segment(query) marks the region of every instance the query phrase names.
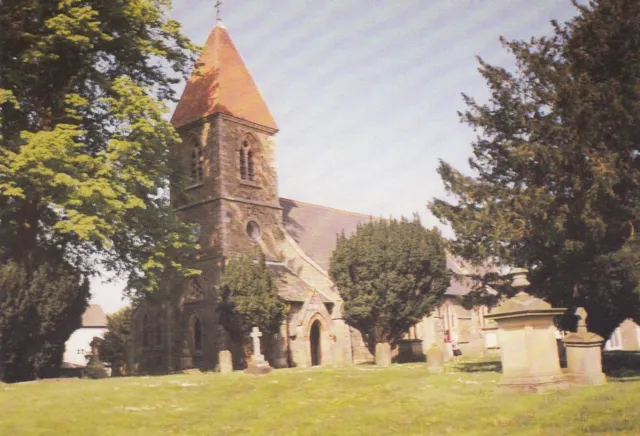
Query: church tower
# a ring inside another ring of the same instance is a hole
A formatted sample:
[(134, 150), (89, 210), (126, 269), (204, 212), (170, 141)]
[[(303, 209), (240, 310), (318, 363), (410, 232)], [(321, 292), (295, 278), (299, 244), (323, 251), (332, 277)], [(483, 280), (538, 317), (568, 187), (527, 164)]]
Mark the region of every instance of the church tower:
[(177, 106), (171, 121), (182, 138), (180, 154), (189, 179), (183, 200), (176, 205), (182, 220), (196, 224), (200, 229), (199, 241), (201, 270), (211, 270), (211, 261), (217, 262), (236, 253), (252, 254), (260, 246), (269, 260), (278, 257), (274, 239), (282, 214), (278, 196), (275, 163), (277, 125), (224, 26), (219, 21), (208, 37), (204, 50)]
[[(188, 81), (171, 120), (182, 140), (177, 149), (188, 180), (179, 191), (172, 191), (172, 203), (180, 218), (196, 227), (200, 248), (190, 263), (203, 273), (196, 278), (180, 279), (168, 286), (172, 291), (166, 300), (149, 299), (136, 307), (132, 320), (134, 359), (141, 373), (160, 372), (191, 368), (212, 369), (218, 364), (218, 351), (231, 350), (236, 364), (241, 363), (243, 352), (240, 344), (235, 344), (219, 323), (216, 292), (226, 260), (237, 254), (255, 255), (259, 249), (264, 254), (280, 295), (291, 307), (269, 352), (272, 361), (277, 367), (331, 364), (355, 361), (358, 350), (364, 347), (361, 337), (349, 329), (342, 318), (342, 301), (327, 271), (337, 234), (353, 232), (360, 222), (366, 222), (370, 217), (281, 198), (278, 194), (275, 162), (277, 126), (265, 102), (224, 26), (218, 21), (208, 37), (196, 68)], [(358, 343), (352, 347), (352, 335)]]
[(277, 125), (224, 26), (219, 21), (210, 34), (171, 120), (182, 140), (178, 150), (187, 178), (183, 192), (172, 192), (172, 203), (180, 218), (195, 226), (200, 247), (191, 265), (203, 272), (196, 278), (184, 279), (172, 284), (174, 301), (150, 301), (136, 308), (134, 323), (137, 334), (134, 339), (135, 359), (143, 372), (161, 372), (194, 367), (213, 369), (217, 363), (219, 350), (233, 348), (218, 320), (216, 287), (219, 283), (225, 259), (239, 253), (253, 255), (260, 248), (268, 260), (278, 260), (278, 241), (281, 237), (282, 209), (279, 203), (275, 162)]

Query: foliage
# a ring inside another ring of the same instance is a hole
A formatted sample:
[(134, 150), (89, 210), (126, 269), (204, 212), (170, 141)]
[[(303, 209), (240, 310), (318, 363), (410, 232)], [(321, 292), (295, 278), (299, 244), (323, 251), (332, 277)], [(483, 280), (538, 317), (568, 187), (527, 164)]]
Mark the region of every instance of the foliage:
[[(167, 18), (171, 0), (6, 0), (0, 3), (0, 193), (0, 266), (13, 262), (24, 270), (25, 276), (14, 292), (20, 295), (30, 294), (41, 267), (48, 264), (53, 272), (63, 264), (66, 276), (60, 276), (63, 286), (58, 304), (75, 304), (88, 296), (85, 287), (71, 284), (103, 270), (127, 277), (129, 291), (135, 298), (158, 289), (161, 277), (168, 274), (189, 275), (198, 273), (181, 264), (193, 248), (190, 227), (176, 219), (169, 203), (168, 194), (170, 183), (180, 186), (183, 180), (173, 148), (180, 139), (166, 118), (167, 107), (162, 101), (173, 98), (172, 85), (192, 67), (196, 48), (181, 34), (178, 23)], [(4, 340), (11, 344), (22, 341), (19, 325), (30, 317), (16, 308), (16, 315), (9, 319), (19, 324), (6, 327)], [(39, 365), (28, 364), (32, 376), (39, 374)], [(49, 342), (35, 342), (28, 347), (49, 347)], [(30, 310), (46, 314), (49, 308), (35, 306)], [(44, 305), (53, 303), (38, 296), (32, 300)], [(76, 305), (65, 310), (75, 313)], [(76, 289), (77, 295), (64, 294)]]
[(174, 97), (171, 87), (180, 78), (167, 72), (186, 73), (194, 61), (194, 47), (180, 32), (178, 22), (167, 19), (170, 0), (118, 0), (106, 2), (96, 0), (4, 1), (0, 6), (0, 143), (0, 264), (10, 260), (24, 263), (29, 256), (38, 264), (63, 259), (84, 275), (95, 273), (98, 267), (128, 275), (130, 288), (139, 291), (158, 289), (158, 276), (168, 270), (191, 274), (178, 261), (190, 246), (190, 228), (175, 218), (166, 195), (171, 180), (180, 181), (177, 160), (170, 150), (180, 139), (165, 117), (167, 106), (160, 101)]
[(107, 373), (104, 362), (102, 361), (101, 356), (99, 352), (103, 339), (95, 336), (90, 345), (92, 350), (91, 354), (87, 356), (87, 364), (84, 371), (85, 376), (92, 379), (101, 379), (107, 377)]
[(455, 198), (455, 203), (436, 198), (430, 205), (432, 212), (455, 230), (456, 238), (451, 245), (453, 252), (477, 265), (485, 262), (530, 268), (531, 291), (558, 307), (586, 307), (590, 329), (608, 338), (617, 324), (628, 316), (640, 320), (640, 249), (636, 232), (640, 221), (640, 2), (628, 0), (600, 0), (583, 7), (574, 2), (579, 14), (564, 25), (553, 21), (554, 34), (550, 37), (533, 38), (529, 41), (501, 41), (517, 62), (515, 72), (487, 64), (480, 58), (480, 70), (492, 93), (488, 104), (479, 104), (472, 97), (464, 96), (468, 109), (459, 116), (480, 135), (473, 144), (473, 157), (469, 160), (474, 176), (468, 176), (441, 161), (439, 171), (448, 192)]
[(221, 325), (234, 336), (247, 344), (250, 332), (254, 326), (259, 328), (263, 334), (263, 342), (268, 342), (268, 337), (278, 332), (284, 318), (285, 308), (284, 301), (278, 296), (278, 290), (271, 274), (266, 265), (264, 255), (260, 253), (257, 263), (249, 256), (243, 255), (231, 258), (225, 266), (220, 287), (220, 300), (219, 309)]
[(89, 282), (64, 265), (55, 269), (49, 265), (42, 266), (32, 273), (14, 263), (0, 265), (0, 380), (11, 382), (58, 376), (66, 341), (73, 331), (81, 326), (81, 318), (86, 306), (89, 293)]
[(417, 214), (412, 221), (405, 219), (375, 220), (358, 226), (357, 231), (348, 238), (343, 234), (338, 237), (337, 244), (331, 258), (330, 275), (339, 290), (344, 303), (345, 322), (361, 331), (372, 353), (376, 343), (385, 342), (395, 343), (413, 325), (430, 312), (444, 294), (451, 280), (446, 265), (445, 241), (435, 229), (427, 230), (420, 224)]
[(107, 331), (104, 335), (104, 339), (98, 344), (98, 353), (102, 361), (108, 363), (112, 370), (112, 376), (118, 376), (127, 375), (132, 369), (127, 367), (128, 358), (131, 344), (130, 330), (132, 313), (133, 311), (131, 307), (124, 307), (114, 314), (107, 317)]

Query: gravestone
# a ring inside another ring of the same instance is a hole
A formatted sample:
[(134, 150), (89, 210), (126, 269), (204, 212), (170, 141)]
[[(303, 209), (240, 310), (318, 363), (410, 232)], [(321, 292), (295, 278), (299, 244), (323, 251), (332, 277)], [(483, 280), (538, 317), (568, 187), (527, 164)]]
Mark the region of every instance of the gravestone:
[(391, 348), (389, 343), (385, 342), (383, 343), (377, 343), (375, 350), (375, 365), (380, 366), (387, 367), (391, 365)]
[(581, 385), (603, 384), (606, 383), (606, 377), (602, 371), (601, 348), (604, 338), (594, 333), (588, 332), (586, 321), (587, 317), (587, 313), (585, 309), (581, 307), (577, 309), (576, 314), (579, 318), (577, 331), (574, 333), (570, 333), (563, 338), (563, 342), (566, 349), (567, 363), (567, 378), (571, 383)]
[(248, 365), (247, 369), (245, 369), (245, 373), (249, 374), (258, 375), (266, 374), (272, 371), (271, 367), (267, 361), (265, 361), (264, 356), (260, 352), (260, 338), (262, 334), (258, 328), (254, 326), (250, 335), (252, 339), (253, 343), (253, 354)]
[(232, 355), (229, 350), (224, 350), (219, 352), (219, 361), (220, 373), (225, 374), (233, 372), (233, 368)]
[(419, 339), (403, 339), (398, 341), (398, 362), (401, 363), (424, 361), (425, 356), (422, 349), (423, 345), (423, 341)]
[(563, 314), (566, 308), (554, 308), (549, 304), (526, 293), (524, 289), (529, 283), (526, 277), (527, 270), (517, 268), (514, 272), (512, 287), (522, 290), (512, 298), (504, 302), (493, 312), (484, 317), (495, 320), (498, 326), (498, 341), (500, 346), (503, 375), (498, 385), (498, 390), (509, 392), (543, 392), (569, 387), (561, 371), (555, 333), (554, 317)]
[(442, 372), (444, 365), (444, 353), (442, 347), (435, 343), (426, 351), (427, 367), (429, 371), (438, 372)]

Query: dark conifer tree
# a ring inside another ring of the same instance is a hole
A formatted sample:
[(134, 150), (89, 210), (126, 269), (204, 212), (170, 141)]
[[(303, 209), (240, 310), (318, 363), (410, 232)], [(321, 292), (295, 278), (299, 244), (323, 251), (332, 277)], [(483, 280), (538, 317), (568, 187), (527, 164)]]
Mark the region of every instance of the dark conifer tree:
[[(451, 246), (454, 253), (476, 264), (490, 263), (530, 268), (531, 291), (559, 307), (585, 306), (590, 329), (606, 337), (628, 316), (640, 322), (640, 246), (637, 234), (640, 227), (640, 3), (636, 0), (595, 0), (584, 6), (574, 2), (578, 15), (567, 23), (552, 22), (554, 33), (549, 37), (533, 38), (529, 41), (501, 41), (518, 62), (514, 72), (479, 60), (481, 72), (491, 91), (490, 101), (484, 105), (465, 95), (464, 99), (468, 107), (460, 118), (478, 133), (470, 163), (474, 175), (468, 176), (441, 161), (439, 171), (448, 192), (455, 198), (455, 203), (436, 198), (430, 206), (435, 215), (454, 229), (456, 237)], [(568, 316), (565, 327), (572, 327)]]

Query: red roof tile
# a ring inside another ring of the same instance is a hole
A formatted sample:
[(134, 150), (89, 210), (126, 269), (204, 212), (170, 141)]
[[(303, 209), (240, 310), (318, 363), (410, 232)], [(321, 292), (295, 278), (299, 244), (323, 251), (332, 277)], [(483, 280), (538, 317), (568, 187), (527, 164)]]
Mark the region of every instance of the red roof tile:
[(185, 88), (182, 96), (176, 108), (171, 121), (176, 128), (201, 119), (215, 113), (223, 113), (270, 128), (277, 130), (277, 126), (269, 110), (236, 48), (231, 40), (227, 31), (223, 26), (217, 24), (211, 32), (198, 62), (198, 68), (194, 70)]

